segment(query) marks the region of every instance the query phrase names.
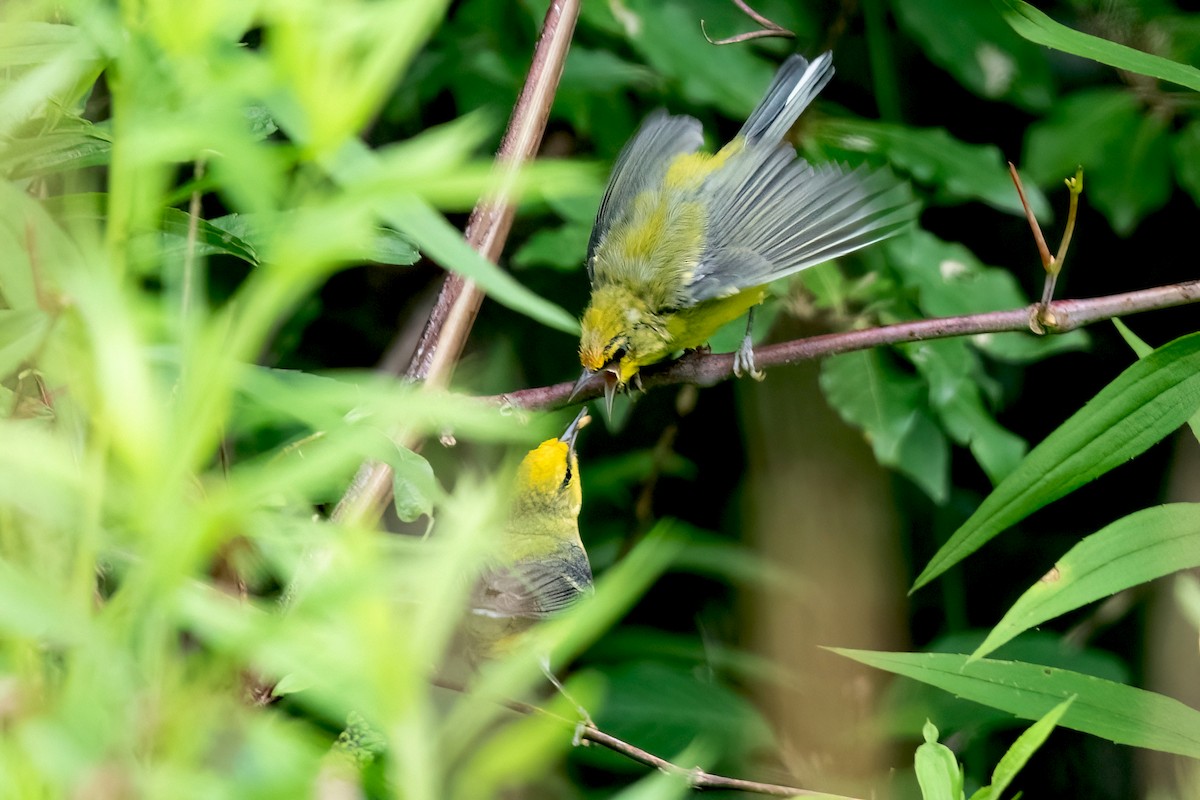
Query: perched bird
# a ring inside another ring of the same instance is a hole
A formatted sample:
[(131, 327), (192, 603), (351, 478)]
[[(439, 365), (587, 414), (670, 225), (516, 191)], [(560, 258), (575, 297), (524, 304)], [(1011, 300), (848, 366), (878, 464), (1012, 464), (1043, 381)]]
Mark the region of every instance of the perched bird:
[[(482, 573), (473, 590), (467, 630), (471, 659), (475, 664), (504, 656), (537, 621), (550, 617), (594, 590), (590, 562), (579, 535), (578, 518), (583, 500), (575, 444), (578, 433), (588, 420), (586, 406), (560, 437), (545, 441), (525, 455), (518, 469), (512, 508), (498, 550), (498, 562)], [(550, 670), (549, 661), (543, 658), (542, 667), (548, 678), (568, 699), (572, 699)]]
[[(848, 169), (834, 164), (814, 166), (797, 156), (784, 137), (806, 107), (834, 75), (830, 52), (811, 61), (794, 54), (781, 66), (764, 97), (735, 138), (715, 154), (697, 152), (704, 141), (699, 120), (658, 111), (649, 116), (618, 157), (598, 212), (586, 256), (592, 296), (583, 316), (579, 353), (584, 370), (575, 391), (603, 378), (609, 408), (615, 393), (636, 377), (640, 369), (677, 351), (702, 346), (719, 327), (751, 310), (764, 299), (766, 283), (865, 246), (898, 232), (914, 215), (909, 190), (886, 170)], [(756, 372), (749, 329), (735, 360), (735, 373)]]

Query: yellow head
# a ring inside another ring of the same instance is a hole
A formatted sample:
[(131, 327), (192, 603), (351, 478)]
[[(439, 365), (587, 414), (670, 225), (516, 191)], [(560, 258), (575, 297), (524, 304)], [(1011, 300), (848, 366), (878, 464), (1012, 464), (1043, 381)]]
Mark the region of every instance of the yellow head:
[(532, 535), (570, 536), (578, 540), (577, 520), (582, 504), (582, 492), (575, 449), (575, 442), (578, 432), (588, 421), (586, 406), (570, 425), (561, 437), (547, 440), (526, 454), (518, 468), (510, 527), (514, 533)]

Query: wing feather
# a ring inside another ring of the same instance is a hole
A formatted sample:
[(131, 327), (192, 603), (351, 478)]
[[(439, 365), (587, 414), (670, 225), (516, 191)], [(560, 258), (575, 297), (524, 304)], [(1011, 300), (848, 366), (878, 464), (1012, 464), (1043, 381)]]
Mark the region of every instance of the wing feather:
[(899, 232), (913, 217), (914, 205), (907, 187), (886, 170), (871, 171), (863, 167), (850, 171), (838, 165), (813, 166), (803, 159), (796, 159), (791, 146), (780, 145), (764, 159), (748, 159), (715, 172), (706, 183), (710, 222), (706, 245), (687, 292), (694, 304), (768, 282), (848, 253)]
[(475, 612), (487, 616), (538, 619), (547, 617), (570, 606), (576, 599), (592, 590), (592, 575), (586, 555), (572, 546), (567, 551), (548, 558), (521, 562), (489, 571), (482, 576), (476, 589), (472, 604)]
[(686, 116), (671, 116), (661, 109), (650, 114), (616, 159), (589, 241), (586, 261), (589, 278), (594, 281), (594, 259), (596, 250), (605, 235), (633, 206), (634, 198), (647, 189), (661, 187), (671, 160), (680, 155), (696, 152), (703, 143), (702, 125), (697, 119)]

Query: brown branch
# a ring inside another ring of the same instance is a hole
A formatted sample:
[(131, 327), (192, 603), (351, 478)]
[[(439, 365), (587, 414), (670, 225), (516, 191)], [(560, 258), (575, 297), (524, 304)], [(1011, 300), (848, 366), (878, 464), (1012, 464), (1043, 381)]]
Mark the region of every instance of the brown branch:
[[(520, 165), (536, 156), (579, 14), (580, 0), (553, 0), (546, 14), (527, 77), (497, 153), (497, 166), (503, 171), (500, 187), (493, 197), (480, 202), (473, 210), (464, 234), (469, 244), (490, 261), (498, 261), (514, 219), (515, 207), (509, 202), (512, 193), (511, 184)], [(405, 375), (410, 379), (443, 388), (448, 384), (482, 302), (483, 294), (474, 283), (455, 274), (447, 275)], [(392, 493), (392, 469), (379, 461), (363, 464), (332, 514), (336, 521), (371, 524), (378, 520)]]
[[(854, 800), (848, 797), (794, 787), (715, 775), (698, 768), (684, 768), (599, 729), (595, 724), (580, 723), (560, 716), (538, 706), (511, 699), (503, 699), (500, 704), (512, 711), (528, 716), (538, 714), (550, 717), (576, 728), (576, 742), (590, 742), (606, 748), (644, 765), (684, 778), (691, 788), (699, 790), (726, 789), (779, 797), (798, 797), (811, 796), (844, 800)], [(461, 683), (436, 678), (433, 682), (438, 687), (465, 694), (467, 690)]]
[[(969, 335), (1030, 330), (1031, 321), (1042, 307), (1040, 303), (1026, 308), (972, 315), (921, 320), (860, 330), (834, 333), (774, 344), (754, 349), (755, 362), (759, 369), (793, 364), (808, 360), (885, 345)], [(1045, 307), (1054, 323), (1047, 333), (1062, 333), (1114, 317), (1200, 302), (1200, 280), (1094, 298), (1053, 301)], [(716, 354), (691, 351), (676, 360), (645, 368), (640, 373), (643, 388), (685, 383), (707, 386), (731, 378), (735, 354)], [(520, 390), (484, 398), (493, 402), (535, 410), (549, 410), (568, 405), (574, 382)], [(600, 395), (602, 386), (586, 387), (575, 396), (574, 401), (587, 401)]]

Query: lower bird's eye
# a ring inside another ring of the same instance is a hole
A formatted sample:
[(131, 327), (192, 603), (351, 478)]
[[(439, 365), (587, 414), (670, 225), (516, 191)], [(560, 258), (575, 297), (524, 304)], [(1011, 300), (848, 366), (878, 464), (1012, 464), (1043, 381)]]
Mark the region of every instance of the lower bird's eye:
[(610, 363), (614, 363), (619, 362), (626, 356), (626, 349), (623, 347), (618, 347), (613, 353), (610, 359)]

